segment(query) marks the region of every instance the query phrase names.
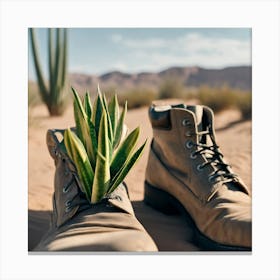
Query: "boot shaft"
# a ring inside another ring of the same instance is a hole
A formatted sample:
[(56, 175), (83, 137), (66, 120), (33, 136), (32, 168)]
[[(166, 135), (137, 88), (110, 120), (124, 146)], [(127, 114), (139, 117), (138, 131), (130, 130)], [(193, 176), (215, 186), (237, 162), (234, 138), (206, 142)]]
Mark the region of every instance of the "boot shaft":
[(73, 217), (76, 213), (81, 205), (86, 205), (87, 201), (84, 194), (81, 192), (81, 188), (80, 183), (78, 179), (77, 174), (75, 167), (73, 163), (67, 155), (64, 147), (62, 143), (58, 140), (60, 135), (62, 138), (64, 130), (48, 130), (46, 138), (47, 145), (49, 150), (50, 154), (54, 160), (55, 164), (54, 189), (53, 200), (53, 215), (52, 220), (53, 226), (58, 227), (60, 226)]
[[(186, 153), (192, 151), (188, 148), (193, 144), (198, 144), (201, 137), (200, 132), (207, 129), (211, 130), (212, 138), (215, 139), (215, 136), (213, 126), (213, 112), (208, 108), (204, 106), (187, 106), (183, 104), (180, 104), (175, 106), (151, 107), (149, 113), (149, 115), (153, 130), (153, 149), (160, 154), (162, 158), (162, 160), (169, 163), (170, 167), (174, 168), (179, 171), (185, 173), (187, 167), (184, 163), (186, 159)], [(209, 140), (209, 136), (206, 140), (210, 146)], [(188, 157), (193, 156), (188, 153)]]
[[(199, 105), (191, 106), (180, 104), (173, 106), (152, 106), (149, 111), (150, 120), (153, 130), (153, 140), (151, 146), (151, 151), (164, 165), (173, 175), (190, 187), (195, 196), (205, 203), (220, 185), (229, 181), (240, 182), (237, 187), (248, 193), (242, 182), (232, 171), (229, 165), (224, 161), (222, 153), (216, 143), (216, 139), (214, 125), (214, 115), (212, 110), (208, 107)], [(154, 163), (151, 154), (145, 177), (153, 181), (155, 175), (149, 172), (149, 167)]]

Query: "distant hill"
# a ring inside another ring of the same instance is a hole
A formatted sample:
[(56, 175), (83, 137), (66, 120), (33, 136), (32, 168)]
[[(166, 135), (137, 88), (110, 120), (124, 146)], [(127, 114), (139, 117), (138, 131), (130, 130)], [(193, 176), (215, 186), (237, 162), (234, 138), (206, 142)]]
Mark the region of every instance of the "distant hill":
[(149, 72), (145, 72), (134, 74), (125, 73), (117, 71), (111, 72), (98, 76), (82, 74), (75, 74), (77, 73), (70, 74), (70, 80), (73, 86), (84, 89), (96, 88), (98, 82), (102, 88), (112, 88), (120, 90), (128, 89), (134, 87), (150, 87), (154, 88), (159, 86), (161, 82), (165, 79), (173, 77), (182, 81), (185, 86), (190, 87), (197, 87), (202, 85), (219, 86), (226, 84), (230, 87), (245, 90), (251, 90), (251, 66), (239, 66), (235, 67), (229, 67), (221, 69), (208, 69), (197, 67), (172, 67), (157, 73)]
[(251, 90), (252, 86), (252, 71), (251, 67), (247, 66), (240, 66), (238, 67), (230, 67), (218, 70), (198, 68), (196, 73), (191, 74), (185, 84), (192, 86), (199, 86), (205, 84), (211, 86), (219, 86), (223, 84), (226, 84), (231, 87), (246, 90)]
[(98, 83), (102, 89), (113, 90), (117, 90), (117, 92), (122, 92), (129, 89), (137, 87), (140, 88), (158, 88), (165, 79), (172, 78), (178, 79), (187, 87), (197, 87), (202, 85), (217, 86), (227, 85), (233, 88), (245, 90), (251, 90), (252, 86), (252, 78), (251, 74), (252, 70), (251, 66), (239, 66), (235, 67), (228, 67), (221, 69), (209, 69), (197, 67), (172, 67), (160, 72), (143, 72), (135, 74), (124, 73), (119, 71), (114, 71), (99, 76), (76, 73), (70, 73), (70, 84), (82, 92), (86, 90), (95, 91)]

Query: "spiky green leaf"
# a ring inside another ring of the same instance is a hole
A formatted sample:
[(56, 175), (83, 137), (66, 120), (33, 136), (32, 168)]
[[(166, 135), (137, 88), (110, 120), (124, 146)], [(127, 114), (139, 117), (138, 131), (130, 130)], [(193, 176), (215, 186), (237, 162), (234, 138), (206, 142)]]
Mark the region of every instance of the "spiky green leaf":
[(111, 99), (108, 106), (109, 113), (111, 121), (113, 135), (113, 139), (115, 137), (117, 126), (118, 121), (119, 117), (119, 106), (118, 101), (116, 93), (112, 99), (111, 97)]
[(84, 98), (84, 106), (85, 112), (87, 115), (90, 120), (92, 116), (92, 106), (89, 94), (87, 91)]
[(87, 198), (90, 200), (93, 181), (94, 179), (94, 174), (86, 151), (82, 143), (75, 133), (73, 132), (68, 128), (64, 133), (64, 143), (68, 154), (70, 158), (74, 163), (77, 170), (78, 175), (82, 185), (84, 193), (85, 193)]
[(104, 195), (106, 193), (109, 186), (110, 178), (110, 170), (109, 151), (108, 132), (108, 128), (107, 115), (104, 109), (103, 110), (102, 119), (101, 117), (98, 139), (98, 145), (97, 156), (96, 161), (95, 174), (92, 191), (91, 202), (94, 203), (100, 200)]
[[(102, 97), (103, 104), (105, 111), (107, 115), (108, 129), (108, 134), (109, 140), (112, 144), (113, 142), (113, 137), (114, 137), (113, 135), (112, 124), (110, 116), (107, 102), (105, 94), (103, 94)], [(112, 150), (111, 153), (112, 155)], [(112, 145), (111, 146), (112, 148)]]
[(91, 159), (90, 157), (90, 161), (93, 168), (94, 169), (96, 164), (96, 160), (98, 145), (98, 140), (96, 134), (96, 130), (91, 120), (89, 118), (88, 120), (89, 129), (90, 133), (90, 137), (92, 142), (93, 150), (93, 155)]
[(133, 151), (136, 145), (139, 135), (140, 130), (138, 126), (137, 128), (133, 130), (121, 144), (115, 153), (112, 160), (110, 169), (111, 175), (113, 178), (115, 176), (118, 171), (118, 170), (122, 168), (127, 159)]
[(85, 111), (80, 98), (78, 94), (73, 87), (72, 89), (74, 96), (74, 116), (76, 125), (77, 135), (80, 139), (83, 144), (84, 145), (90, 159), (93, 161), (95, 157), (94, 152), (94, 148), (90, 133), (89, 120), (87, 115)]
[(115, 149), (119, 144), (122, 137), (124, 124), (124, 120), (126, 115), (127, 109), (127, 102), (125, 102), (125, 105), (118, 122), (116, 128), (116, 130), (113, 145), (113, 149)]
[(142, 146), (132, 155), (129, 157), (123, 166), (111, 181), (110, 183), (110, 187), (109, 188), (108, 193), (110, 193), (116, 189), (123, 181), (131, 169), (137, 161), (141, 156), (142, 154), (147, 141), (147, 139)]
[(102, 98), (100, 94), (98, 93), (96, 98), (95, 99), (92, 110), (92, 121), (95, 127), (96, 131), (96, 136), (98, 137), (99, 128), (100, 124), (100, 120), (101, 120), (103, 108), (102, 102)]

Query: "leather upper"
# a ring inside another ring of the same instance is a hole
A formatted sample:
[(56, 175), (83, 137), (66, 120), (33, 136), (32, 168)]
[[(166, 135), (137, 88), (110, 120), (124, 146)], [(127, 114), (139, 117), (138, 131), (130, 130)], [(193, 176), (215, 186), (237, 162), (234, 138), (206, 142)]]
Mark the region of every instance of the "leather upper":
[[(153, 138), (146, 173), (146, 181), (153, 186), (163, 190), (175, 197), (185, 208), (189, 213), (195, 222), (198, 228), (204, 235), (217, 242), (225, 245), (251, 247), (251, 198), (247, 187), (238, 176), (234, 175), (231, 169), (224, 161), (221, 152), (217, 147), (213, 153), (214, 148), (206, 148), (202, 153), (198, 152), (205, 146), (216, 146), (216, 139), (214, 129), (214, 118), (212, 110), (205, 106), (178, 106), (165, 109), (168, 113), (156, 108), (156, 110), (150, 109), (150, 117), (153, 128)], [(168, 118), (170, 123), (169, 127), (162, 119), (163, 126), (153, 120), (158, 111), (160, 111), (161, 116), (165, 114)], [(208, 130), (208, 134), (203, 132)]]

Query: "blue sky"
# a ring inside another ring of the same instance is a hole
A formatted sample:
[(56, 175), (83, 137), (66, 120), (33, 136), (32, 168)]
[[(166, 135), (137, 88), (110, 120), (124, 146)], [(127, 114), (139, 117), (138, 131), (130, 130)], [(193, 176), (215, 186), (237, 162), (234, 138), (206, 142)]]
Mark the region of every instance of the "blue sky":
[[(68, 68), (69, 72), (75, 72), (99, 75), (111, 71), (115, 70), (132, 73), (147, 71), (160, 71), (172, 66), (199, 66), (207, 68), (220, 68), (237, 65), (251, 65), (251, 29), (247, 28), (80, 28), (70, 28), (68, 31), (68, 42), (69, 46), (68, 53)], [(45, 74), (47, 67), (47, 28), (36, 29), (41, 61)], [(30, 52), (30, 42), (29, 44), (29, 78), (34, 79), (34, 66)]]

